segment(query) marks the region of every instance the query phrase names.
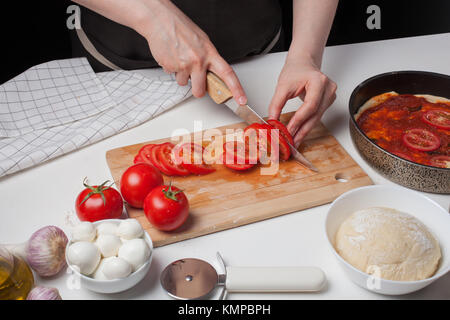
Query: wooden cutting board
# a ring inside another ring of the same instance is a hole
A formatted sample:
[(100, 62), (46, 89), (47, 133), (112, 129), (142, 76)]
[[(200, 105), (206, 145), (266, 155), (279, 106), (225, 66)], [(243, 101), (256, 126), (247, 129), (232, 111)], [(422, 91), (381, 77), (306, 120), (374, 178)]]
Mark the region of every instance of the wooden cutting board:
[[(137, 219), (152, 238), (155, 247), (161, 246), (258, 221), (332, 202), (336, 198), (343, 193), (354, 188), (372, 184), (371, 180), (322, 124), (318, 124), (309, 134), (299, 149), (318, 169), (318, 174), (306, 169), (293, 160), (280, 163), (278, 172), (274, 175), (260, 175), (260, 165), (247, 172), (235, 172), (221, 165), (216, 165), (216, 172), (204, 176), (168, 177), (164, 176), (165, 184), (171, 180), (174, 185), (184, 190), (190, 205), (190, 216), (181, 228), (172, 232), (162, 232), (152, 227), (145, 216), (143, 210), (127, 207), (129, 217)], [(123, 147), (111, 150), (106, 153), (107, 162), (115, 182), (118, 187), (121, 175), (133, 162), (134, 157), (142, 146), (148, 143), (161, 143), (171, 141), (167, 138)], [(246, 128), (245, 122), (217, 128), (224, 134), (226, 129)], [(293, 113), (288, 113), (281, 116), (281, 121), (287, 123)]]

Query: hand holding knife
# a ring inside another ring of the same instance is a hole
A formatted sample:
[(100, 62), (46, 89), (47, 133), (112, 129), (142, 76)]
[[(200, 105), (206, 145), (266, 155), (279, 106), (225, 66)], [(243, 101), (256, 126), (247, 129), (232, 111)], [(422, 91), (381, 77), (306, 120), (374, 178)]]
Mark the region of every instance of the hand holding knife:
[[(243, 120), (249, 124), (255, 123), (263, 123), (267, 124), (267, 122), (260, 116), (248, 105), (240, 105), (236, 103), (231, 92), (224, 82), (216, 75), (211, 72), (207, 72), (207, 81), (206, 90), (215, 103), (220, 104), (224, 104)], [(293, 158), (302, 165), (315, 172), (319, 171), (313, 166), (311, 162), (304, 157), (297, 149), (288, 142)]]

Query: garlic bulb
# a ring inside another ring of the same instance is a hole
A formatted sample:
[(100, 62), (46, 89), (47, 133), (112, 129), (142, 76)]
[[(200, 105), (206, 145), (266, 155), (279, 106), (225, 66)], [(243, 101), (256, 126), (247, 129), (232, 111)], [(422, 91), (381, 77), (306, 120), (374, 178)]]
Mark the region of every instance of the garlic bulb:
[(58, 289), (54, 288), (44, 287), (38, 287), (40, 286), (33, 288), (30, 292), (27, 297), (27, 300), (62, 300), (62, 299), (59, 293)]
[(57, 274), (66, 266), (65, 251), (68, 240), (66, 235), (61, 229), (55, 226), (46, 226), (36, 231), (27, 242), (21, 244), (11, 245), (4, 245), (10, 252), (23, 258), (37, 274), (43, 277), (49, 277)]
[(65, 251), (68, 240), (64, 232), (59, 228), (55, 226), (46, 226), (36, 231), (30, 238), (28, 242), (26, 258), (29, 264), (40, 276), (45, 277), (53, 276), (63, 269), (66, 265), (65, 255)]

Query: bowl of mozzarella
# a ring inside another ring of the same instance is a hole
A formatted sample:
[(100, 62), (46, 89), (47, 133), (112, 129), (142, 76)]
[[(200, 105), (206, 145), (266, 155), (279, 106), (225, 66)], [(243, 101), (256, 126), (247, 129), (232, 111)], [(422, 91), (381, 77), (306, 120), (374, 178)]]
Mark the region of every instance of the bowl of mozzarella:
[(66, 257), (67, 265), (75, 275), (79, 276), (81, 287), (100, 293), (116, 293), (130, 289), (142, 280), (149, 271), (153, 255), (153, 244), (150, 237), (137, 220), (133, 219), (109, 219), (92, 222), (82, 222), (73, 227), (71, 237), (66, 248)]
[(374, 185), (351, 190), (338, 197), (331, 205), (325, 221), (325, 232), (330, 249), (333, 253), (344, 272), (353, 282), (363, 288), (380, 294), (393, 295), (407, 294), (422, 289), (442, 277), (450, 271), (450, 214), (436, 202), (418, 192), (396, 186)]

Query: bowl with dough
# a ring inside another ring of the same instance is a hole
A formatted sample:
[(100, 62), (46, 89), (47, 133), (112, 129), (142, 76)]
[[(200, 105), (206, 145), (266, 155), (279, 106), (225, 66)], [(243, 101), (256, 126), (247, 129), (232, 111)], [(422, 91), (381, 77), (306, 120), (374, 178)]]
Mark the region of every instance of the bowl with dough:
[(332, 203), (326, 217), (325, 224), (325, 232), (330, 249), (335, 256), (346, 275), (359, 286), (373, 292), (389, 295), (398, 295), (410, 293), (422, 289), (446, 274), (450, 269), (450, 214), (434, 201), (416, 191), (396, 186), (374, 185), (351, 190), (343, 194)]
[[(79, 283), (82, 287), (98, 293), (117, 293), (130, 289), (144, 279), (150, 268), (153, 257), (153, 243), (148, 233), (142, 229), (137, 221), (130, 221), (136, 219), (108, 219), (96, 221), (92, 223), (88, 222), (81, 222), (76, 233), (74, 230), (66, 248), (66, 260), (68, 267), (76, 278), (72, 281), (74, 284)], [(92, 270), (81, 270), (85, 268), (88, 269), (90, 263), (84, 263), (77, 266), (72, 262), (76, 258), (79, 262), (88, 255), (82, 251), (86, 248), (91, 248), (95, 245), (99, 250), (100, 260), (95, 262)], [(138, 264), (134, 265), (137, 254), (136, 250), (140, 249), (139, 246), (135, 246), (132, 242), (138, 240), (138, 244), (144, 244), (148, 254)], [(119, 236), (121, 244), (116, 252), (110, 252), (112, 241), (98, 241), (101, 239), (105, 240), (112, 235)], [(118, 263), (124, 255), (130, 256), (131, 260), (127, 260), (131, 266), (124, 266), (132, 269), (127, 271), (126, 276), (118, 274), (124, 270), (123, 263)], [(71, 257), (71, 245), (81, 244), (79, 252), (79, 257)], [(106, 268), (106, 264), (109, 264), (109, 273), (116, 273), (114, 278), (108, 279), (105, 275), (107, 271), (100, 272), (101, 267)], [(132, 234), (136, 229), (136, 224), (140, 229), (140, 235), (135, 238)], [(126, 226), (126, 222), (135, 222), (130, 225)], [(93, 228), (94, 235), (88, 235)], [(125, 229), (120, 227), (125, 225)], [(124, 247), (123, 255), (121, 253)]]

